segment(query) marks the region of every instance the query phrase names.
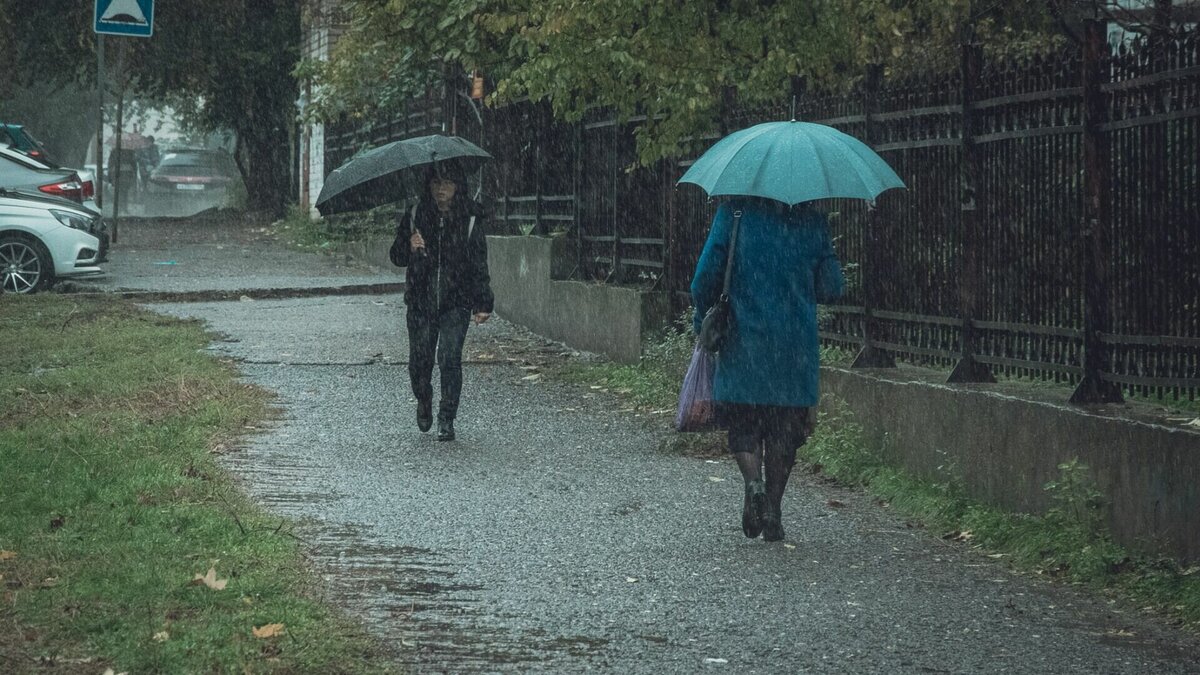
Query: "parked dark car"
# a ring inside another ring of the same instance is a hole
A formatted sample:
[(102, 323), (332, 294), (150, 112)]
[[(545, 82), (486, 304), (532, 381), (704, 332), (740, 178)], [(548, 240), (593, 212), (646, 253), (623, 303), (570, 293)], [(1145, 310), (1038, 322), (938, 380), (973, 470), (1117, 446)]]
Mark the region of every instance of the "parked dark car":
[(81, 204), (85, 198), (85, 186), (76, 171), (68, 169), (52, 169), (40, 168), (37, 163), (6, 146), (0, 145), (0, 187), (12, 190), (23, 190), (66, 199)]
[(241, 181), (240, 174), (231, 156), (224, 151), (201, 149), (179, 149), (166, 152), (150, 175), (148, 186), (150, 193), (159, 195), (170, 194), (177, 198), (189, 198), (201, 199), (221, 205), (227, 202)]
[(57, 164), (51, 160), (43, 144), (37, 139), (22, 125), (0, 122), (0, 145), (9, 145), (14, 149), (56, 169)]

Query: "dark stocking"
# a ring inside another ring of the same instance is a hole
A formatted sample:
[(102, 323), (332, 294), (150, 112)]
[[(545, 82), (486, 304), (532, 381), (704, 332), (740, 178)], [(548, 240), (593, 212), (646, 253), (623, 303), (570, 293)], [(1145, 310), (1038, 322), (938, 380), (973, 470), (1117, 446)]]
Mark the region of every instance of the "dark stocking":
[(761, 516), (766, 507), (766, 498), (762, 475), (762, 453), (761, 434), (747, 429), (730, 430), (730, 448), (745, 481), (745, 496), (743, 505), (742, 524), (744, 535), (750, 538), (756, 538), (762, 530)]
[(768, 440), (765, 455), (765, 480), (768, 504), (774, 513), (780, 513), (782, 500), (791, 471), (796, 459), (796, 450), (791, 437), (773, 437)]
[(762, 471), (763, 451), (760, 435), (752, 433), (742, 433), (731, 431), (729, 435), (730, 450), (734, 457), (745, 481), (762, 480)]

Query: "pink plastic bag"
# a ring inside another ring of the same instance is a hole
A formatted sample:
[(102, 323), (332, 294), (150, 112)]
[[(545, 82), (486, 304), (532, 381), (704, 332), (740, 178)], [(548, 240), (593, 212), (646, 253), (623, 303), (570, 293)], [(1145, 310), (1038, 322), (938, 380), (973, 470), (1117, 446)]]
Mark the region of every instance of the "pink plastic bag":
[(682, 385), (675, 425), (676, 430), (680, 432), (705, 432), (718, 430), (715, 406), (713, 399), (713, 381), (715, 373), (715, 365), (712, 354), (697, 345)]

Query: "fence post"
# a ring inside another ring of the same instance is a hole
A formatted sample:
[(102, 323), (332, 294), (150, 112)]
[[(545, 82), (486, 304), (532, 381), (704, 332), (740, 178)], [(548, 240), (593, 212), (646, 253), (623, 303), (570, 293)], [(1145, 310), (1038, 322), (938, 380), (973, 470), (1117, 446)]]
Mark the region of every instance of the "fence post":
[(572, 209), (574, 232), (577, 242), (577, 273), (584, 277), (591, 277), (586, 272), (584, 264), (584, 231), (582, 213), (583, 172), (583, 120), (573, 123), (572, 133), (573, 155)]
[(1074, 404), (1117, 403), (1124, 401), (1119, 387), (1103, 378), (1108, 354), (1101, 335), (1109, 331), (1109, 262), (1106, 253), (1106, 239), (1111, 233), (1111, 208), (1106, 196), (1111, 186), (1109, 137), (1102, 128), (1105, 118), (1105, 101), (1100, 87), (1107, 76), (1104, 69), (1107, 46), (1105, 23), (1096, 19), (1089, 19), (1084, 22), (1084, 36), (1082, 74), (1083, 106), (1083, 151), (1085, 200), (1080, 240), (1083, 256), (1083, 377), (1069, 400)]
[[(863, 346), (851, 365), (852, 368), (895, 368), (896, 364), (891, 354), (877, 347), (874, 342), (879, 332), (878, 322), (873, 315), (881, 300), (880, 275), (882, 268), (883, 253), (880, 240), (880, 226), (877, 210), (871, 204), (868, 208), (864, 245), (863, 260), (861, 264), (863, 291), (864, 319), (864, 331)], [(873, 64), (868, 67), (863, 91), (864, 113), (864, 142), (873, 148), (876, 142), (873, 117), (878, 109), (878, 97), (883, 72), (882, 65)]]
[(673, 156), (663, 162), (662, 196), (666, 222), (664, 265), (663, 273), (668, 294), (667, 306), (672, 321), (685, 309), (682, 305), (679, 292), (682, 285), (682, 269), (680, 263), (681, 243), (678, 231), (676, 177), (678, 173), (678, 158)]
[(978, 215), (987, 196), (978, 189), (980, 182), (979, 152), (975, 142), (976, 127), (975, 86), (980, 75), (982, 56), (981, 46), (972, 39), (962, 44), (961, 73), (962, 134), (960, 172), (960, 227), (962, 243), (960, 257), (961, 282), (960, 287), (960, 307), (962, 323), (960, 345), (960, 359), (948, 378), (947, 382), (996, 382), (989, 368), (976, 360), (977, 329), (974, 322), (977, 318), (979, 301), (983, 287), (981, 251), (978, 233), (981, 219)]
[(549, 117), (546, 103), (535, 104), (534, 113), (535, 138), (534, 195), (534, 222), (531, 234), (538, 235), (545, 234), (542, 224), (542, 199), (544, 179), (544, 165), (548, 159), (548, 154), (546, 150), (546, 139), (548, 132)]
[(612, 259), (610, 272), (606, 281), (613, 279), (620, 280), (620, 236), (618, 220), (620, 193), (618, 183), (620, 158), (619, 151), (619, 137), (620, 125), (617, 113), (614, 109), (611, 113), (613, 118), (611, 145), (611, 169), (612, 203), (613, 207), (611, 224), (613, 241), (612, 248)]

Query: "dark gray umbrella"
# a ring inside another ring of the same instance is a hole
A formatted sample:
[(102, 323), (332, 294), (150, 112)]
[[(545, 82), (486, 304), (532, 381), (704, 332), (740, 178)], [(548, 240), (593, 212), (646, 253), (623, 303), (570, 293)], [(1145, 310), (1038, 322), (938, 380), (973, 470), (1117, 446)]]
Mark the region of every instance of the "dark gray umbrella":
[(324, 215), (367, 209), (414, 196), (420, 188), (420, 182), (411, 169), (430, 166), (438, 162), (456, 162), (466, 171), (472, 170), (491, 155), (471, 142), (456, 136), (431, 135), (393, 142), (358, 154), (330, 174), (326, 179), (316, 203), (318, 210)]

